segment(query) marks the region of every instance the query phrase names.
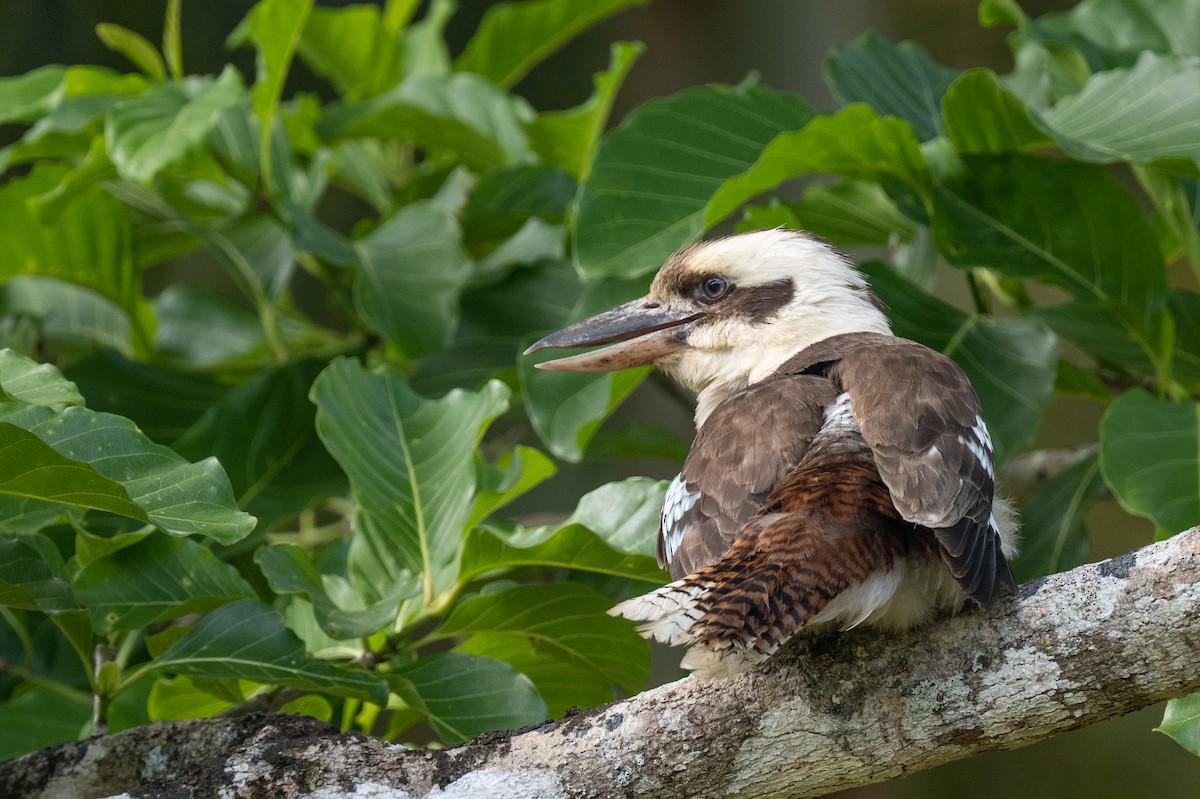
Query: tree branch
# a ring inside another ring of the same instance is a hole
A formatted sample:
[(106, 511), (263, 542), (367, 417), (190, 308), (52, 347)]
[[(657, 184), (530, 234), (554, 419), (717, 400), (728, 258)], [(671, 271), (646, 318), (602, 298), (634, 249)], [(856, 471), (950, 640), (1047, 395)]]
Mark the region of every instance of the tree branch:
[(133, 789), (134, 795), (251, 796), (349, 796), (357, 785), (375, 785), (376, 797), (424, 797), (440, 787), (439, 797), (688, 797), (692, 796), (807, 797), (897, 776), (988, 750), (1011, 748), (1200, 689), (1200, 527), (1127, 555), (1031, 582), (1016, 597), (990, 612), (968, 612), (895, 637), (862, 630), (801, 640), (762, 667), (731, 681), (682, 680), (622, 701), (528, 730), (487, 735), (454, 749), (417, 752), (333, 730), (314, 721), (284, 716), (258, 716), (159, 724), (45, 750), (0, 766), (0, 795), (99, 796)]

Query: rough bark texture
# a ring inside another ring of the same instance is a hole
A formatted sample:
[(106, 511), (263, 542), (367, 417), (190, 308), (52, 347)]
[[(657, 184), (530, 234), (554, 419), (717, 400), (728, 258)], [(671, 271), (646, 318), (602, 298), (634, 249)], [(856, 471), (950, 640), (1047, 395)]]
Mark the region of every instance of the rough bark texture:
[(131, 796), (322, 797), (716, 797), (806, 797), (881, 780), (988, 750), (1011, 748), (1200, 689), (1200, 527), (1127, 555), (1035, 581), (990, 613), (969, 612), (896, 637), (860, 631), (802, 640), (764, 666), (733, 680), (701, 683), (689, 678), (622, 701), (524, 731), (488, 735), (452, 750), (416, 752), (336, 731), (314, 721), (281, 715), (161, 724), (52, 748), (0, 766), (0, 796), (95, 797), (128, 791)]

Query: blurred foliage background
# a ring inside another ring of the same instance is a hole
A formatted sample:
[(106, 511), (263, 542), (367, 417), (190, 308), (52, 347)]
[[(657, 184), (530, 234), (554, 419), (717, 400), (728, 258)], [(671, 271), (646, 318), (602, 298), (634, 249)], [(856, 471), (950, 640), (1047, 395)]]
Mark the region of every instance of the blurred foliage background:
[[(872, 29), (891, 41), (911, 40), (920, 44), (940, 64), (955, 68), (988, 67), (1001, 75), (1013, 69), (1012, 53), (1006, 40), (1012, 28), (979, 25), (976, 5), (956, 0), (889, 2), (884, 0), (810, 4), (772, 0), (693, 2), (686, 0), (656, 0), (604, 19), (519, 79), (511, 89), (538, 110), (571, 108), (587, 101), (593, 90), (593, 74), (608, 68), (612, 41), (641, 41), (645, 46), (614, 99), (610, 122), (614, 125), (645, 102), (706, 83), (742, 84), (747, 75), (755, 72), (762, 86), (799, 93), (817, 111), (839, 106), (821, 75), (830, 51)], [(529, 452), (513, 460), (517, 447), (537, 441), (506, 415), (490, 432), (489, 467), (481, 467), (475, 480), (481, 492), (511, 493), (503, 522), (497, 521), (488, 554), (511, 557), (519, 549), (536, 549), (544, 569), (566, 569), (561, 555), (550, 553), (546, 541), (582, 542), (587, 530), (610, 546), (589, 577), (578, 575), (591, 591), (586, 596), (554, 595), (553, 601), (586, 602), (627, 589), (629, 577), (653, 581), (653, 567), (636, 558), (616, 563), (623, 551), (614, 541), (616, 522), (596, 518), (582, 505), (569, 520), (582, 524), (557, 525), (583, 494), (632, 474), (663, 478), (673, 475), (691, 429), (689, 401), (658, 378), (612, 390), (608, 403), (624, 390), (634, 390), (629, 402), (623, 404), (594, 440), (577, 446), (589, 447), (587, 459), (572, 457), (570, 436), (558, 440), (557, 476), (535, 488), (535, 470), (549, 471)], [(1162, 709), (1156, 707), (1014, 752), (999, 752), (845, 794), (857, 797), (925, 797), (931, 795), (986, 797), (1131, 797), (1193, 797), (1200, 782), (1200, 763), (1166, 737), (1149, 731), (1162, 719)], [(498, 645), (487, 622), (486, 594), (540, 590), (537, 577), (514, 572), (519, 585), (499, 579), (445, 601), (461, 600), (457, 618), (453, 613), (434, 634), (423, 625), (433, 624), (446, 610), (426, 595), (424, 608), (415, 608), (405, 635), (379, 637), (366, 649), (397, 662), (396, 677), (389, 678), (390, 691), (402, 701), (392, 706), (390, 719), (382, 722), (362, 708), (379, 696), (364, 684), (352, 685), (341, 694), (355, 705), (294, 705), (290, 707), (341, 720), (342, 724), (384, 734), (400, 734), (421, 718), (442, 739), (461, 737), (440, 712), (431, 709), (434, 699), (453, 699), (421, 695), (423, 659), (404, 665), (394, 650), (446, 648), (438, 640), (458, 642), (456, 650), (442, 657), (490, 657), (514, 664), (522, 660), (510, 644)], [(161, 41), (164, 5), (162, 1), (126, 0), (100, 1), (0, 0), (0, 76), (17, 76), (47, 64), (98, 65), (122, 72), (131, 71), (127, 60), (103, 45), (96, 35), (96, 24), (111, 23), (139, 33), (151, 42)], [(162, 396), (145, 399), (146, 421), (138, 418), (135, 388), (147, 374), (58, 342), (58, 348), (34, 349), (29, 354), (55, 362), (78, 384), (89, 408), (110, 409), (133, 418), (157, 444), (171, 444), (183, 457), (197, 461), (220, 449), (221, 426), (249, 432), (254, 423), (234, 416), (214, 418), (197, 427), (187, 410), (179, 410), (180, 429), (150, 426), (150, 421), (161, 421)], [(181, 5), (182, 57), (186, 73), (217, 75), (226, 64), (234, 64), (249, 85), (258, 69), (252, 48), (228, 49), (226, 39), (255, 4), (245, 1), (215, 3), (185, 2)], [(249, 567), (230, 534), (230, 551), (219, 551), (221, 560), (239, 565), (239, 574), (250, 583), (228, 584), (212, 593), (235, 607), (239, 597), (296, 596), (295, 602), (330, 602), (330, 580), (322, 587), (283, 585), (290, 579), (310, 573), (305, 557), (286, 547), (290, 541), (319, 552), (303, 535), (275, 541), (271, 558), (257, 557)], [(217, 602), (202, 606), (177, 608), (164, 616), (188, 623), (155, 629), (148, 645), (130, 634), (138, 624), (109, 624), (119, 669), (97, 667), (90, 686), (120, 685), (128, 701), (145, 701), (152, 687), (128, 680), (148, 654), (180, 665), (205, 644), (194, 641), (190, 652), (173, 648), (195, 619), (180, 611), (200, 612)], [(434, 397), (462, 380), (445, 380), (445, 362), (431, 361), (414, 368), (411, 348), (421, 349), (421, 342), (404, 341), (403, 334), (390, 335), (390, 350), (371, 338), (395, 307), (373, 318), (371, 304), (360, 296), (354, 313), (372, 319), (374, 330), (362, 330), (361, 347), (334, 346), (320, 337), (305, 342), (305, 331), (296, 332), (293, 342), (304, 353), (323, 360), (331, 347), (336, 352), (372, 352), (380, 360), (400, 363), (417, 388)], [(161, 300), (155, 310), (166, 318), (161, 299), (180, 281), (217, 289), (218, 294), (235, 295), (239, 291), (225, 270), (212, 266), (212, 253), (184, 249), (165, 263), (143, 274), (133, 292)], [(1063, 390), (1049, 405), (1032, 446), (1037, 447), (1072, 445), (1094, 440), (1105, 405)], [(1153, 540), (1154, 524), (1122, 513), (1115, 500), (1101, 499), (1087, 513), (1087, 529), (1091, 537), (1088, 559), (1098, 559)], [(169, 717), (171, 706), (215, 697), (211, 712), (247, 701), (255, 692), (238, 682), (247, 675), (206, 674), (193, 671), (196, 685), (183, 685), (184, 677), (160, 678), (157, 699), (163, 717)], [(330, 394), (313, 396), (325, 409), (350, 410), (356, 397), (370, 396), (372, 391), (397, 391), (380, 373), (366, 373), (343, 362), (325, 379)], [(319, 216), (330, 228), (359, 240), (370, 239), (371, 231), (354, 226), (371, 213), (369, 192), (332, 191), (320, 200)], [(511, 677), (513, 672), (487, 666), (485, 677), (497, 680), (497, 696), (503, 695), (510, 708), (490, 720), (501, 726), (533, 719), (547, 707)], [(307, 314), (335, 325), (347, 324), (343, 308), (328, 308), (328, 284), (299, 275), (288, 299)], [(462, 52), (492, 4), (463, 0), (445, 27), (445, 40), (451, 54)], [(285, 99), (307, 91), (324, 103), (335, 101), (341, 93), (302, 59), (294, 60), (281, 91)], [(971, 308), (974, 300), (961, 272), (941, 263), (923, 279), (931, 293), (959, 308)], [(90, 510), (87, 524), (73, 515), (53, 538), (71, 556), (79, 541), (66, 542), (82, 528), (105, 541), (146, 534), (142, 528), (115, 522), (105, 531)], [(320, 365), (309, 364), (267, 381), (257, 389), (303, 400)], [(325, 430), (321, 440), (355, 483), (353, 452), (360, 443), (350, 432)], [(547, 697), (558, 696), (561, 705), (574, 689), (595, 703), (613, 695), (590, 685), (575, 685), (554, 695), (550, 679), (533, 680), (553, 714), (564, 710)], [(219, 384), (244, 384), (260, 366), (250, 358), (242, 365), (224, 361), (216, 371)], [(144, 392), (178, 391), (201, 410), (217, 398), (194, 394), (199, 384), (147, 382)], [(331, 619), (336, 613), (325, 613), (320, 621), (324, 634), (336, 623), (358, 625), (365, 633), (377, 631), (371, 625), (397, 611), (393, 605), (374, 616)], [(487, 419), (502, 414), (504, 402), (496, 396), (480, 398), (472, 416), (481, 435)], [(624, 493), (618, 511), (650, 504), (648, 483), (623, 483)], [(895, 248), (887, 244), (846, 245), (859, 260), (888, 258)], [(336, 673), (312, 673), (292, 684), (297, 690), (335, 686)], [(145, 547), (144, 557), (167, 562), (170, 544), (156, 543), (157, 550), (132, 539), (121, 539), (130, 553)], [(600, 680), (635, 686), (641, 674), (620, 668), (600, 668)], [(655, 653), (654, 681), (670, 680), (678, 674), (669, 654)], [(1031, 18), (1072, 6), (1069, 2), (1026, 2), (1021, 6)], [(79, 686), (79, 678), (68, 675), (62, 657), (49, 656), (50, 676)], [(1195, 278), (1178, 263), (1171, 270), (1171, 282), (1195, 290)], [(1029, 289), (1037, 303), (1061, 299), (1061, 290), (1034, 285)], [(0, 146), (10, 144), (26, 131), (22, 124), (0, 127)], [(805, 185), (802, 181), (783, 186), (777, 195), (789, 201), (802, 197)], [(196, 349), (188, 350), (187, 329), (180, 330), (174, 354), (200, 358)], [(72, 406), (74, 400), (52, 376), (43, 384), (60, 392), (53, 401)], [(254, 475), (241, 474), (242, 466), (221, 459), (235, 486)], [(252, 511), (270, 522), (272, 509), (288, 506), (288, 497), (276, 497), (276, 507), (260, 505)], [(73, 575), (73, 588), (77, 595), (89, 588), (95, 593), (98, 577), (83, 579)], [(469, 254), (477, 264), (485, 261), (493, 245), (475, 244)], [(204, 337), (205, 310), (197, 310), (191, 336)], [(114, 726), (120, 726), (121, 713), (133, 721), (141, 720), (137, 712), (114, 707)], [(628, 287), (604, 293), (589, 301), (599, 308)], [(434, 197), (433, 187), (411, 191), (405, 202)], [(310, 248), (327, 259), (337, 248), (322, 240)], [(289, 512), (279, 512), (280, 529), (298, 533)], [(116, 556), (94, 541), (96, 550), (88, 556), (97, 560)], [(132, 456), (152, 451), (148, 441), (130, 444)], [(321, 637), (315, 630), (304, 639), (310, 654)], [(24, 341), (19, 330), (6, 329), (7, 344)], [(79, 728), (68, 721), (60, 732), (64, 738), (74, 737)], [(895, 312), (903, 308), (902, 292), (887, 298)], [(646, 439), (647, 424), (660, 425), (666, 431)], [(716, 225), (716, 233), (732, 230), (737, 218)], [(119, 368), (129, 382), (114, 386), (113, 371)], [(533, 328), (507, 331), (510, 337), (528, 337)], [(485, 220), (510, 234), (510, 221)], [(22, 167), (8, 171), (3, 180), (24, 177)], [(605, 574), (627, 579), (623, 585), (606, 584)], [(286, 694), (272, 696), (272, 701), (305, 702)], [(313, 555), (321, 572), (336, 566)], [(33, 630), (39, 648), (49, 632)], [(543, 523), (555, 523), (553, 528), (529, 535)], [(130, 192), (121, 198), (135, 205), (140, 198)], [(1126, 186), (1136, 185), (1127, 173), (1118, 173)], [(23, 721), (18, 714), (10, 717), (9, 730)], [(527, 705), (512, 711), (514, 695)], [(69, 638), (72, 634), (64, 620), (58, 629)], [(321, 489), (335, 495), (338, 489), (326, 482)], [(194, 530), (175, 530), (176, 534), (204, 535)], [(467, 660), (454, 663), (469, 675)], [(97, 596), (97, 607), (115, 599)], [(6, 638), (15, 652), (23, 643)], [(526, 493), (517, 498), (514, 479)], [(231, 511), (226, 523), (241, 524)], [(475, 507), (484, 517), (493, 507)], [(10, 611), (10, 623), (25, 610)], [(631, 447), (630, 438), (650, 443)], [(479, 564), (472, 576), (487, 575)], [(522, 523), (514, 538), (510, 524)], [(445, 204), (461, 202), (443, 194)], [(355, 612), (365, 613), (373, 608), (354, 607)], [(91, 631), (77, 633), (90, 642)], [(25, 366), (17, 365), (14, 373), (24, 374)], [(169, 634), (155, 644), (152, 636)], [(240, 620), (253, 619), (256, 608)], [(323, 2), (322, 7), (338, 7), (334, 2)], [(42, 191), (54, 191), (52, 180)], [(367, 597), (385, 603), (386, 596)], [(3, 690), (15, 691), (10, 680)], [(633, 659), (645, 656), (631, 649)], [(418, 19), (429, 10), (422, 5)], [(543, 438), (554, 436), (539, 428)], [(468, 603), (476, 598), (474, 613)], [(104, 623), (91, 622), (101, 631)], [(300, 626), (289, 616), (289, 625)]]

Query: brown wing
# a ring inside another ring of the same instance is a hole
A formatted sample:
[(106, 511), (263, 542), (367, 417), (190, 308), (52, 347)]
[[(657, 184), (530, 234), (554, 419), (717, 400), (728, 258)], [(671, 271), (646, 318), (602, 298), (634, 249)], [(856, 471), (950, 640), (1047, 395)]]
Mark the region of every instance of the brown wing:
[(990, 438), (981, 416), (978, 398), (961, 369), (952, 360), (915, 342), (899, 340), (893, 346), (858, 349), (846, 354), (829, 374), (850, 396), (852, 411), (896, 507), (903, 519), (934, 530), (943, 558), (963, 590), (980, 604), (992, 604), (1002, 586), (1016, 587), (1000, 546), (999, 532), (992, 514), (995, 466)]
[(833, 402), (838, 392), (826, 378), (803, 375), (782, 375), (753, 385), (729, 397), (711, 413), (697, 434), (682, 471), (669, 488), (658, 541), (658, 564), (669, 567), (673, 579), (678, 579), (716, 562), (730, 547), (738, 530), (755, 516), (775, 485), (799, 462), (822, 423), (825, 407)]

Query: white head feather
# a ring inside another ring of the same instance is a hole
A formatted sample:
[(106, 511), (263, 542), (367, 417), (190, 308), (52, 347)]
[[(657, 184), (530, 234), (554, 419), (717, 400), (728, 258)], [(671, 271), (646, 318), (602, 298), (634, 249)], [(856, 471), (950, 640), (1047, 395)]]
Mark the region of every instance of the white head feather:
[(672, 290), (698, 275), (726, 277), (735, 287), (729, 297), (790, 280), (792, 299), (767, 318), (752, 320), (743, 315), (722, 314), (719, 302), (712, 305), (713, 314), (688, 334), (688, 348), (658, 362), (662, 368), (685, 385), (699, 392), (696, 419), (698, 426), (724, 398), (750, 384), (766, 378), (793, 355), (811, 345), (835, 335), (856, 332), (892, 333), (888, 320), (876, 304), (865, 279), (846, 258), (823, 241), (799, 232), (774, 228), (705, 242), (682, 251), (667, 262), (651, 286), (650, 297), (669, 306), (689, 301)]

